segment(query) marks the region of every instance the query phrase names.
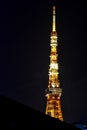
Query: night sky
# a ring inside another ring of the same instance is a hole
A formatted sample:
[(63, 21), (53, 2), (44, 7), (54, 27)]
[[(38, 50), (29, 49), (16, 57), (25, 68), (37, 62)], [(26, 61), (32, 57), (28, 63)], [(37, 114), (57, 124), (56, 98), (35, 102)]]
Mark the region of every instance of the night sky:
[(45, 113), (46, 102), (45, 91), (48, 85), (48, 71), (49, 67), (50, 43), (50, 36), (52, 20), (52, 7), (55, 3), (57, 10), (57, 30), (59, 38), (58, 40), (59, 44), (58, 48), (59, 60), (59, 71), (60, 83), (63, 91), (61, 99), (61, 102), (64, 120), (71, 123), (77, 121), (84, 120), (82, 119), (87, 119), (87, 5), (85, 0), (79, 1), (81, 0), (72, 0), (74, 1), (67, 0), (63, 1), (63, 0), (23, 0), (11, 0), (7, 1), (3, 0), (1, 4), (0, 19), (0, 94), (15, 100), (40, 111)]

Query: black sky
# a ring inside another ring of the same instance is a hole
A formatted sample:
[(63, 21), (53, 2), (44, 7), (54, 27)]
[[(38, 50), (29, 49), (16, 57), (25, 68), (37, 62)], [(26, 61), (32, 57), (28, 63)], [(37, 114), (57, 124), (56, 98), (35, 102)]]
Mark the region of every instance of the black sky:
[(29, 0), (27, 1), (11, 0), (9, 1), (2, 1), (1, 5), (0, 26), (0, 77), (0, 94), (9, 97), (34, 108), (41, 111), (41, 112), (45, 112), (46, 103), (45, 92), (46, 87), (47, 89), (48, 79), (49, 58), (50, 52), (50, 37), (52, 17), (52, 7), (55, 3), (57, 10), (57, 28), (59, 39), (58, 38), (59, 44), (58, 52), (59, 56), (59, 66), (60, 80), (61, 86), (63, 90), (61, 101), (62, 101), (62, 108), (64, 119), (65, 121), (70, 122), (81, 121), (79, 120), (87, 119), (87, 60), (87, 5), (85, 0), (81, 1), (75, 0), (71, 1), (67, 0), (66, 1), (58, 0)]

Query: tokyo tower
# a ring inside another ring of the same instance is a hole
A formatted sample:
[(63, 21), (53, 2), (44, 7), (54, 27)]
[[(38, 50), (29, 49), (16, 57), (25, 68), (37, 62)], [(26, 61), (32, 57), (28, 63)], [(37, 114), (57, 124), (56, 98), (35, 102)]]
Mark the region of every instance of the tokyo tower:
[(56, 28), (56, 8), (57, 7), (53, 6), (53, 12), (52, 25), (52, 29), (50, 39), (50, 47), (51, 51), (50, 52), (50, 58), (49, 73), (49, 79), (48, 88), (46, 90), (47, 103), (46, 106), (46, 114), (51, 116), (52, 117), (57, 118), (62, 121), (63, 121), (63, 119), (61, 107), (61, 103), (60, 99), (62, 91), (62, 88), (60, 87), (58, 68), (59, 70), (58, 61), (58, 55), (57, 51), (58, 43), (58, 38)]

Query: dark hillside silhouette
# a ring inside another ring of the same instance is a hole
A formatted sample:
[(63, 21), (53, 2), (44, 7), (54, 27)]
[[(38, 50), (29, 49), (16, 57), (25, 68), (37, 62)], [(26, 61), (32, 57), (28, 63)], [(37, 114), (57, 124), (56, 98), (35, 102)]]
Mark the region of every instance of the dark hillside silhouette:
[(55, 130), (53, 129), (64, 130), (62, 129), (71, 130), (79, 130), (79, 129), (70, 124), (61, 121), (48, 116), (43, 113), (40, 112), (22, 104), (5, 97), (1, 96), (0, 99), (0, 121), (1, 119), (0, 124), (1, 130), (20, 130), (22, 129), (27, 130), (40, 128), (41, 129), (51, 129)]

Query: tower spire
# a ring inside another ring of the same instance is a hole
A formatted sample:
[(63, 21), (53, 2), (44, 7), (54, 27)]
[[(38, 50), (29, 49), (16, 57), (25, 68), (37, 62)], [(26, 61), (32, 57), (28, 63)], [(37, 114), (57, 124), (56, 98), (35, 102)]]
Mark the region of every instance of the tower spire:
[(50, 115), (52, 117), (57, 118), (62, 121), (63, 121), (63, 119), (61, 107), (61, 103), (60, 99), (62, 92), (62, 88), (60, 86), (58, 71), (59, 67), (57, 62), (58, 58), (57, 49), (58, 44), (57, 39), (56, 25), (56, 21), (55, 10), (56, 9), (54, 5), (53, 7), (53, 17), (52, 30), (50, 38), (50, 49), (51, 47), (50, 58), (49, 73), (49, 77), (48, 88), (46, 90), (47, 103), (46, 108), (46, 114)]
[(56, 8), (57, 7), (53, 6), (53, 17), (52, 28), (52, 32), (56, 32)]

